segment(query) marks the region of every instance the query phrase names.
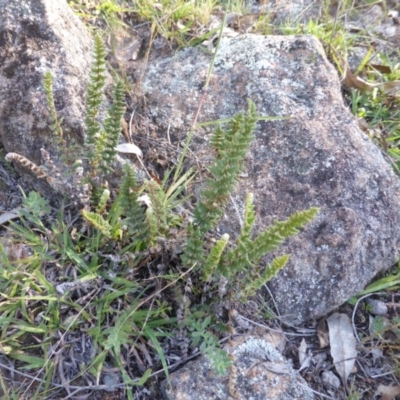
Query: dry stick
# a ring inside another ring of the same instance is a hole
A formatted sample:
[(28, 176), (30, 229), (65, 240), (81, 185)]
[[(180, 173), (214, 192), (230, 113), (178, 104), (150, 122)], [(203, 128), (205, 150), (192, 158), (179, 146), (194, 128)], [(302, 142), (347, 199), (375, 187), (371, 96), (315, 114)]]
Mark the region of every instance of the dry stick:
[(354, 334), (357, 340), (360, 344), (362, 344), (357, 332), (357, 329), (355, 325), (355, 316), (359, 303), (364, 299), (373, 295), (379, 294), (379, 295), (383, 294), (382, 292), (380, 293), (372, 292), (374, 293), (369, 293), (365, 295), (358, 299), (354, 307), (352, 315), (352, 325)]
[(182, 167), (183, 161), (185, 158), (196, 127), (197, 120), (199, 116), (209, 84), (211, 76), (212, 70), (213, 70), (220, 43), (222, 38), (223, 31), (226, 21), (227, 14), (225, 11), (217, 43), (215, 50), (208, 72), (206, 79), (199, 102), (197, 110), (192, 124), (184, 147), (181, 156), (180, 156), (173, 180), (175, 182), (178, 178), (180, 174)]

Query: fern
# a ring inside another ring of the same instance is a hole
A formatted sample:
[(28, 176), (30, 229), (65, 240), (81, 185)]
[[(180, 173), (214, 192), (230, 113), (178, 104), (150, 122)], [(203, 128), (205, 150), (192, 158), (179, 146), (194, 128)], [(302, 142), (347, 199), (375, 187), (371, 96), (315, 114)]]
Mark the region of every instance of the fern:
[(103, 141), (103, 146), (101, 150), (100, 157), (101, 162), (100, 169), (105, 173), (111, 172), (112, 170), (110, 166), (116, 155), (116, 151), (115, 149), (119, 141), (121, 133), (121, 121), (125, 110), (124, 93), (122, 82), (118, 81), (114, 89), (112, 106), (108, 109), (108, 114), (104, 122), (105, 139)]
[(273, 260), (271, 264), (266, 266), (263, 273), (257, 277), (254, 276), (254, 274), (249, 274), (249, 278), (244, 286), (243, 291), (243, 298), (254, 296), (257, 290), (259, 290), (262, 286), (273, 278), (280, 270), (284, 268), (289, 260), (289, 255), (282, 255), (284, 256), (277, 257)]
[(133, 238), (139, 241), (146, 242), (149, 240), (150, 234), (150, 228), (146, 219), (146, 215), (144, 210), (138, 202), (139, 192), (140, 187), (137, 182), (134, 172), (128, 163), (123, 166), (124, 174), (121, 184), (120, 189), (119, 201), (123, 210), (123, 212), (126, 217), (125, 222), (128, 226), (129, 231)]
[(201, 192), (201, 199), (194, 211), (194, 215), (195, 219), (194, 224), (198, 226), (201, 234), (204, 234), (215, 227), (217, 223), (222, 216), (229, 197), (238, 181), (238, 177), (243, 167), (244, 159), (246, 155), (250, 144), (257, 119), (257, 115), (254, 103), (250, 101), (247, 118), (242, 114), (237, 114), (228, 125), (224, 138), (218, 128), (215, 136), (219, 137), (212, 141), (221, 143), (219, 153), (210, 169), (212, 177), (208, 179), (205, 189)]
[(107, 204), (108, 201), (110, 197), (110, 192), (108, 189), (104, 189), (103, 192), (100, 197), (99, 202), (96, 208), (96, 212), (99, 214), (101, 214), (105, 211)]
[(63, 138), (63, 131), (61, 127), (62, 119), (58, 119), (58, 118), (55, 106), (53, 91), (53, 86), (52, 75), (50, 71), (47, 71), (44, 75), (43, 83), (43, 87), (46, 94), (46, 99), (48, 107), (50, 112), (51, 124), (51, 128), (52, 132), (56, 139), (58, 145), (65, 150), (66, 144)]
[(298, 211), (291, 216), (285, 221), (278, 221), (269, 229), (258, 236), (251, 244), (249, 251), (249, 259), (254, 263), (267, 253), (274, 250), (286, 239), (298, 233), (300, 228), (302, 228), (314, 219), (319, 210), (320, 209), (314, 207), (304, 211)]
[(191, 267), (196, 264), (202, 266), (205, 259), (204, 243), (204, 239), (198, 227), (193, 225), (189, 225), (187, 239), (185, 249), (181, 257), (182, 263), (186, 266)]
[(229, 234), (224, 234), (220, 240), (218, 240), (216, 244), (212, 247), (208, 256), (204, 264), (203, 271), (203, 279), (205, 282), (209, 281), (214, 271), (220, 262), (221, 256), (229, 240)]
[(119, 355), (121, 346), (125, 345), (129, 342), (132, 331), (132, 327), (134, 316), (134, 312), (131, 311), (138, 308), (136, 304), (128, 309), (129, 310), (124, 310), (118, 317), (113, 327), (107, 328), (104, 333), (108, 336), (106, 340), (103, 345), (106, 350), (113, 350), (116, 355)]
[[(188, 228), (188, 235), (185, 250), (181, 257), (184, 266), (190, 267), (196, 264), (202, 269), (202, 278), (204, 282), (209, 282), (213, 274), (228, 282), (229, 286), (236, 289), (241, 296), (253, 293), (285, 266), (288, 260), (288, 256), (282, 256), (273, 260), (272, 264), (267, 266), (263, 273), (259, 273), (260, 268), (259, 263), (264, 255), (274, 250), (288, 238), (298, 233), (298, 230), (313, 219), (318, 211), (317, 207), (294, 213), (288, 220), (276, 222), (272, 227), (253, 238), (253, 230), (256, 218), (254, 209), (252, 193), (246, 196), (243, 226), (235, 246), (225, 251), (228, 244), (229, 236), (225, 235), (211, 247), (206, 245), (206, 235), (208, 231), (214, 229), (222, 216), (228, 199), (238, 181), (238, 177), (243, 168), (244, 160), (250, 145), (255, 124), (258, 118), (254, 104), (250, 100), (247, 116), (238, 113), (230, 122), (225, 132), (218, 126), (210, 142), (217, 151), (216, 159), (210, 168), (211, 176), (207, 181), (199, 202), (194, 211), (194, 221)], [(220, 293), (227, 293), (226, 289)]]
[(169, 226), (168, 222), (168, 218), (171, 211), (166, 206), (166, 200), (164, 192), (158, 183), (152, 180), (147, 183), (146, 188), (150, 198), (150, 205), (147, 211), (147, 217), (149, 221), (151, 228), (153, 238), (157, 236), (165, 236), (168, 231)]
[(85, 210), (81, 211), (83, 218), (90, 223), (104, 235), (105, 237), (110, 238), (111, 236), (111, 227), (109, 223), (99, 214)]
[(93, 165), (96, 160), (96, 143), (101, 131), (101, 126), (98, 120), (99, 112), (103, 97), (103, 93), (106, 80), (105, 54), (105, 50), (103, 42), (100, 36), (96, 34), (94, 41), (94, 62), (90, 74), (90, 78), (87, 91), (86, 110), (86, 126), (87, 130), (86, 153), (91, 164)]

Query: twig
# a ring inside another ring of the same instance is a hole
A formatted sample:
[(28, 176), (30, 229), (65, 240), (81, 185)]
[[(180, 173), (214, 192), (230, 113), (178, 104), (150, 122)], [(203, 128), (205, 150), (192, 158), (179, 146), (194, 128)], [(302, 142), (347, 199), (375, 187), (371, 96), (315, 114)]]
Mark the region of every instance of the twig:
[(277, 314), (280, 319), (281, 317), (279, 310), (279, 309), (273, 295), (272, 294), (267, 284), (262, 285), (265, 287), (268, 292), (273, 303), (276, 311), (276, 315)]
[(336, 399), (330, 396), (328, 396), (322, 393), (312, 389), (308, 386), (301, 383), (297, 381), (297, 383), (298, 385), (308, 389), (309, 390), (314, 393), (317, 394), (322, 397), (332, 400), (336, 400)]
[(313, 330), (314, 332), (306, 333), (307, 332), (296, 334), (298, 333), (286, 332), (281, 330), (273, 329), (275, 328), (270, 328), (269, 326), (258, 323), (247, 318), (241, 315), (240, 314), (240, 318), (245, 320), (250, 323), (256, 326), (272, 331), (287, 335), (292, 336), (301, 336), (299, 337), (308, 336), (315, 336), (315, 330)]
[(233, 205), (238, 217), (239, 222), (241, 229), (243, 226), (243, 221), (240, 214), (239, 210), (235, 201), (232, 196), (233, 195), (230, 195), (230, 199)]
[(359, 303), (364, 299), (373, 295), (381, 295), (384, 293), (378, 293), (372, 292), (374, 293), (369, 293), (359, 298), (356, 303), (353, 310), (352, 317), (352, 325), (354, 334), (358, 342), (361, 344), (361, 341), (358, 335), (356, 326), (355, 325), (355, 316)]

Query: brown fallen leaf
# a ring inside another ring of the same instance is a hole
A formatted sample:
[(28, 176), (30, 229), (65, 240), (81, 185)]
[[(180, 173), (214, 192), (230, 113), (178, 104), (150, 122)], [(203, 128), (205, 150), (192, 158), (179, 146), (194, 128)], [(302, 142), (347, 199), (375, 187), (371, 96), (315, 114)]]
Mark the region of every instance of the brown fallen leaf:
[(354, 366), (357, 354), (356, 347), (356, 339), (355, 339), (350, 318), (345, 314), (333, 313), (327, 320), (329, 331), (329, 335), (331, 351), (331, 355), (333, 359), (335, 367), (345, 387), (346, 391), (348, 391), (347, 382), (347, 378), (352, 371)]
[(380, 396), (380, 400), (395, 400), (395, 397), (400, 394), (400, 386), (393, 385), (389, 386), (384, 385), (380, 384), (377, 389), (374, 395), (374, 398), (378, 396)]
[(387, 95), (396, 96), (400, 89), (400, 81), (392, 81), (388, 82), (374, 83), (368, 82), (359, 77), (354, 75), (351, 71), (347, 62), (332, 45), (331, 48), (336, 57), (336, 61), (342, 71), (342, 80), (347, 87), (351, 88), (355, 88), (368, 93), (372, 92), (376, 88), (377, 88)]
[(325, 319), (321, 318), (318, 322), (316, 329), (317, 331), (317, 335), (320, 343), (320, 347), (321, 349), (327, 347), (329, 344), (329, 334), (326, 323)]
[(376, 70), (382, 73), (390, 74), (392, 71), (392, 70), (389, 66), (377, 64), (368, 64), (366, 65), (369, 70)]

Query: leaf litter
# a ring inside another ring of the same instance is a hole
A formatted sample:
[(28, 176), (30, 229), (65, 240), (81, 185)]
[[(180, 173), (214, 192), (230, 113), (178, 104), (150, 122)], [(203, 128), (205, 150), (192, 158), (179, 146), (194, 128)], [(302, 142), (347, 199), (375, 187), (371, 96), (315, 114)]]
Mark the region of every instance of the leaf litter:
[(347, 379), (352, 371), (354, 366), (357, 355), (356, 346), (357, 342), (354, 335), (350, 318), (345, 314), (333, 313), (327, 320), (329, 331), (329, 335), (331, 351), (331, 355), (334, 361), (335, 368), (339, 375), (345, 388), (347, 389)]

